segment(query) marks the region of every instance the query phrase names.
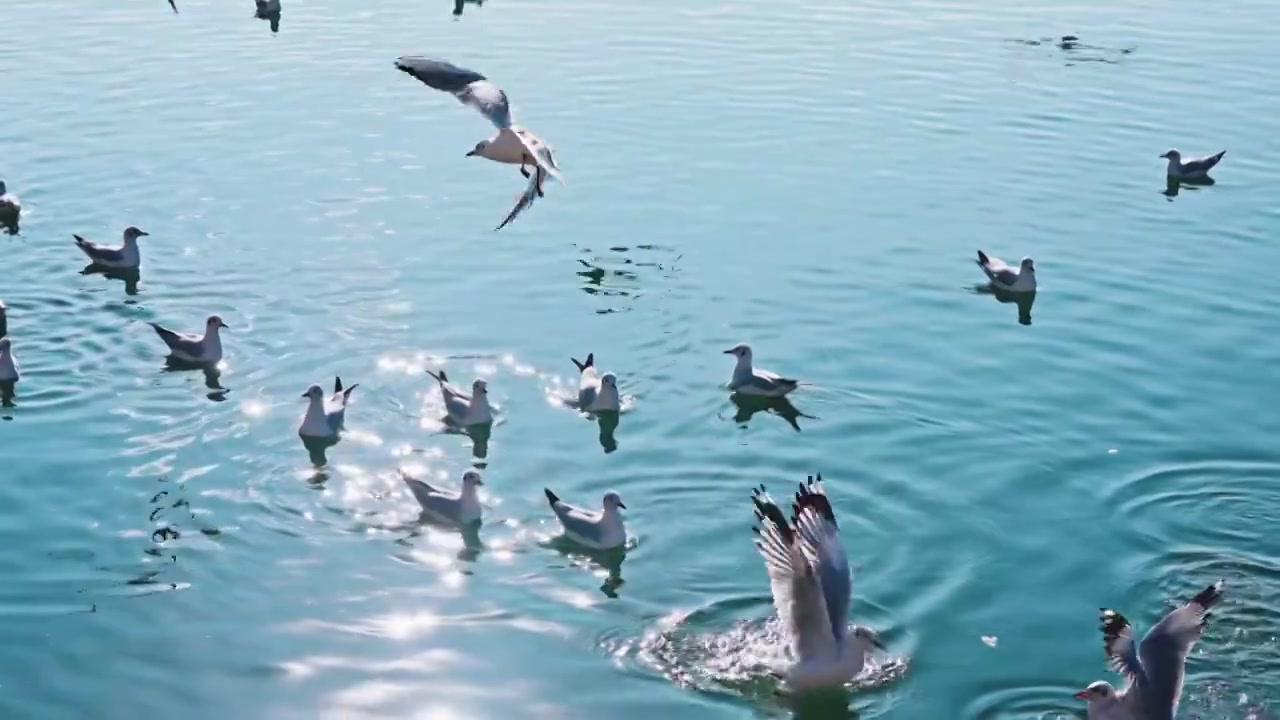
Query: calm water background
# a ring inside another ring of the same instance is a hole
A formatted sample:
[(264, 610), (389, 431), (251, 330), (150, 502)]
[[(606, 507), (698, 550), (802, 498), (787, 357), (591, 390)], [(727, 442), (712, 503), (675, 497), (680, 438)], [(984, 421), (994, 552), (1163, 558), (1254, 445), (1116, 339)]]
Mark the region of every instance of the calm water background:
[[(178, 17), (162, 2), (69, 3), (8, 0), (0, 12), (0, 172), (27, 204), (21, 235), (0, 237), (0, 290), (26, 376), (0, 434), (0, 718), (380, 718), (741, 718), (792, 713), (759, 671), (772, 637), (767, 581), (750, 541), (747, 487), (761, 481), (780, 491), (814, 470), (827, 476), (856, 573), (854, 616), (882, 630), (899, 661), (849, 702), (861, 718), (1083, 717), (1070, 693), (1107, 672), (1095, 623), (1099, 605), (1116, 605), (1145, 628), (1168, 604), (1223, 576), (1229, 593), (1192, 662), (1182, 717), (1271, 718), (1280, 699), (1279, 422), (1276, 173), (1276, 2), (1170, 3), (670, 2), (492, 1), (454, 21), (448, 3), (289, 1), (277, 36), (242, 3), (182, 0)], [(569, 182), (501, 233), (490, 232), (525, 185), (513, 170), (462, 156), (491, 130), (479, 116), (394, 71), (401, 53), (435, 54), (487, 73), (510, 92), (522, 121), (556, 145)], [(427, 366), (487, 379), (504, 414), (488, 445), (485, 547), (470, 553), (456, 535), (420, 526), (397, 465), (453, 482), (474, 459), (468, 438), (442, 434)], [(619, 572), (552, 547), (543, 485), (584, 503), (619, 489), (638, 540)], [(795, 394), (801, 432), (767, 412), (741, 422), (719, 387), (732, 365), (719, 351), (741, 339), (754, 343), (759, 363), (814, 383)], [(577, 380), (569, 358), (592, 351), (635, 400), (605, 453), (596, 427), (555, 400)], [(346, 438), (317, 471), (294, 434), (306, 385), (359, 381)], [(226, 368), (211, 391), (201, 373), (167, 373), (148, 320), (194, 330), (211, 311), (228, 321)], [(974, 248), (1037, 259), (1042, 288), (1025, 326), (1015, 307), (975, 293)], [(70, 233), (113, 242), (128, 223), (150, 231), (138, 293), (82, 269)], [(1215, 187), (1163, 197), (1159, 154), (1172, 145), (1192, 154), (1229, 147)], [(1018, 43), (1073, 32), (1100, 51)], [(797, 709), (806, 718), (848, 717), (841, 701)]]

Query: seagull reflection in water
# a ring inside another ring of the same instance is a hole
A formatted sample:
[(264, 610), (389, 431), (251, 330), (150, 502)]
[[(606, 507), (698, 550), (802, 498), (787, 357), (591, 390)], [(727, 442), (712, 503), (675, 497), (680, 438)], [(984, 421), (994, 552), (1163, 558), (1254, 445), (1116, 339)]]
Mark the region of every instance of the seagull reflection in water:
[(1205, 176), (1201, 178), (1191, 179), (1181, 179), (1170, 176), (1166, 176), (1166, 187), (1159, 192), (1167, 197), (1171, 201), (1178, 196), (1182, 188), (1185, 187), (1190, 190), (1197, 190), (1201, 187), (1215, 186), (1216, 182), (1212, 177)]
[(1004, 291), (989, 284), (972, 287), (975, 294), (992, 296), (999, 302), (1003, 304), (1015, 304), (1017, 308), (1017, 319), (1019, 324), (1029, 327), (1032, 323), (1031, 310), (1036, 298), (1036, 292), (1022, 293), (1015, 293)]
[(454, 8), (452, 14), (456, 17), (461, 17), (463, 13), (465, 4), (473, 4), (479, 7), (483, 7), (484, 0), (454, 0)]
[(224, 402), (229, 389), (220, 384), (221, 370), (217, 364), (201, 363), (196, 363), (169, 356), (165, 358), (164, 372), (181, 373), (195, 371), (200, 371), (204, 374), (206, 388), (211, 391), (205, 395), (210, 400), (216, 402)]
[(594, 415), (599, 428), (599, 442), (606, 455), (618, 450), (615, 433), (620, 423), (621, 411), (600, 411)]
[(112, 268), (93, 263), (89, 263), (79, 273), (85, 276), (100, 275), (110, 280), (124, 281), (126, 295), (133, 296), (138, 295), (138, 284), (140, 280), (140, 272), (137, 268), (127, 269)]
[(729, 398), (737, 410), (733, 420), (744, 427), (755, 414), (763, 411), (782, 418), (797, 432), (801, 431), (798, 418), (817, 419), (817, 417), (803, 413), (786, 397), (773, 397), (746, 395), (739, 393), (732, 393)]
[(629, 539), (626, 545), (608, 550), (591, 550), (563, 535), (550, 539), (550, 546), (575, 565), (587, 565), (606, 572), (606, 576), (599, 590), (610, 599), (619, 599), (618, 590), (626, 583), (621, 574), (621, 567), (626, 558), (627, 551), (634, 541)]
[(279, 29), (281, 14), (281, 5), (280, 0), (255, 0), (255, 18), (269, 21), (271, 32), (278, 33)]

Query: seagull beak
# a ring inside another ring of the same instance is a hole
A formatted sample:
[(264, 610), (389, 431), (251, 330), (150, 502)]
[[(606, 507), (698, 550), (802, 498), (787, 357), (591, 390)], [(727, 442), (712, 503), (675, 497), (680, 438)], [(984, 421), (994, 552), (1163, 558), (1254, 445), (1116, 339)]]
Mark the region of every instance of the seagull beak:
[(1075, 698), (1083, 700), (1088, 700), (1092, 696), (1088, 690), (1083, 690), (1074, 694)]
[(137, 235), (141, 237), (142, 236), (149, 236), (149, 233), (148, 233), (144, 231), (138, 231)]
[(309, 398), (309, 397), (308, 393), (304, 393), (300, 396), (303, 398)]
[(230, 326), (229, 326), (223, 322), (220, 322), (219, 326), (222, 328), (226, 329), (230, 329)]
[(627, 509), (626, 505), (624, 503), (620, 502), (619, 502), (617, 506), (621, 509)]
[(1162, 154), (1158, 157), (1167, 159), (1168, 158), (1168, 154), (1167, 152)]
[(464, 155), (467, 157), (471, 157), (476, 155), (475, 149), (470, 151), (469, 151)]
[(723, 354), (735, 354), (735, 351), (732, 349), (728, 349), (730, 350), (725, 350), (724, 349)]

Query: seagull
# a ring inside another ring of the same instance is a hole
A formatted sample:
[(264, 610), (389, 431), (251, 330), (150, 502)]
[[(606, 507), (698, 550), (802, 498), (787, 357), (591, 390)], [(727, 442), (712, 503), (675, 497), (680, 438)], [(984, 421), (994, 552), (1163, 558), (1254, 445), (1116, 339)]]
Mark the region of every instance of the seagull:
[(1183, 161), (1180, 152), (1175, 149), (1171, 149), (1159, 156), (1168, 160), (1167, 171), (1168, 177), (1180, 180), (1202, 180), (1208, 176), (1208, 171), (1217, 165), (1225, 154), (1225, 150), (1214, 155)]
[(623, 547), (627, 540), (625, 526), (619, 510), (626, 508), (618, 494), (612, 491), (605, 493), (602, 500), (602, 511), (595, 512), (576, 507), (563, 502), (553, 491), (544, 488), (544, 492), (567, 537), (577, 543), (595, 550), (610, 550)]
[(460, 491), (456, 493), (436, 488), (421, 480), (411, 477), (401, 470), (400, 474), (401, 478), (416, 498), (425, 513), (438, 519), (462, 526), (471, 524), (481, 520), (482, 511), (477, 488), (484, 485), (479, 473), (471, 469), (464, 473)]
[(427, 370), (428, 374), (438, 381), (447, 413), (447, 422), (464, 427), (490, 423), (493, 419), (487, 395), (487, 383), (482, 379), (477, 379), (473, 382), (471, 395), (466, 394), (449, 383), (446, 373), (442, 370), (438, 373)]
[(517, 197), (516, 203), (500, 225), (496, 227), (495, 231), (503, 229), (525, 210), (529, 208), (537, 198), (543, 196), (542, 186), (548, 174), (541, 167), (537, 166), (524, 193)]
[(16, 218), (20, 215), (21, 209), (21, 204), (19, 198), (15, 195), (8, 192), (4, 181), (0, 180), (0, 219), (11, 219)]
[(851, 575), (832, 507), (825, 493), (822, 479), (819, 475), (798, 486), (790, 520), (762, 486), (753, 490), (752, 500), (758, 525), (752, 528), (757, 536), (756, 545), (765, 562), (777, 615), (789, 640), (792, 663), (782, 677), (793, 690), (842, 685), (861, 673), (869, 655), (876, 649), (885, 650), (877, 632), (865, 626), (847, 624), (851, 600)]
[(18, 382), (20, 378), (19, 366), (12, 350), (10, 336), (0, 337), (0, 383), (12, 384)]
[(745, 395), (752, 395), (768, 397), (783, 397), (797, 388), (799, 384), (796, 380), (782, 377), (770, 371), (753, 368), (751, 347), (744, 343), (740, 343), (722, 352), (737, 356), (737, 361), (728, 386), (730, 390)]
[[(479, 73), (456, 66), (448, 62), (419, 56), (402, 56), (395, 61), (396, 67), (434, 89), (451, 93), (461, 102), (476, 108), (499, 130), (492, 138), (480, 142), (466, 155), (486, 158), (497, 162), (520, 165), (521, 174), (528, 178), (530, 174), (526, 167), (531, 165), (539, 167), (558, 180), (562, 180), (551, 147), (531, 132), (514, 124), (508, 98), (503, 90)], [(540, 183), (535, 183), (541, 196)]]
[(137, 269), (140, 264), (140, 254), (137, 242), (138, 238), (150, 235), (136, 227), (130, 226), (123, 231), (123, 246), (118, 248), (106, 247), (86, 240), (80, 236), (73, 234), (76, 244), (94, 264), (102, 267), (118, 269)]
[(223, 352), (218, 330), (228, 327), (217, 314), (207, 317), (205, 335), (178, 333), (153, 322), (149, 323), (170, 349), (172, 358), (183, 361), (195, 363), (210, 363), (215, 364), (223, 358)]
[(1098, 680), (1074, 696), (1087, 702), (1087, 715), (1090, 720), (1171, 720), (1176, 716), (1184, 681), (1186, 658), (1203, 632), (1209, 609), (1221, 600), (1223, 580), (1219, 580), (1200, 592), (1184, 605), (1170, 612), (1147, 632), (1140, 643), (1136, 643), (1129, 621), (1116, 611), (1104, 608), (1100, 611), (1101, 629), (1104, 635), (1104, 649), (1112, 668), (1126, 677), (1127, 683), (1123, 690), (1118, 691), (1108, 682)]
[(345, 412), (352, 392), (359, 384), (354, 384), (344, 390), (340, 377), (335, 377), (334, 393), (327, 403), (323, 389), (318, 385), (312, 384), (302, 396), (309, 399), (309, 405), (298, 431), (302, 437), (335, 438), (344, 427)]
[(620, 398), (616, 383), (616, 376), (612, 373), (599, 374), (594, 366), (594, 354), (589, 353), (585, 362), (581, 362), (574, 358), (570, 358), (580, 372), (580, 385), (578, 393), (578, 408), (590, 412), (616, 412), (620, 410)]
[(7, 309), (3, 300), (0, 300), (0, 337), (4, 337), (8, 335), (7, 328)]
[(989, 256), (981, 250), (977, 250), (978, 258), (976, 262), (989, 279), (992, 287), (1009, 292), (1036, 292), (1036, 282), (1034, 262), (1030, 257), (1022, 258), (1017, 271), (1010, 267), (1003, 261), (997, 257)]

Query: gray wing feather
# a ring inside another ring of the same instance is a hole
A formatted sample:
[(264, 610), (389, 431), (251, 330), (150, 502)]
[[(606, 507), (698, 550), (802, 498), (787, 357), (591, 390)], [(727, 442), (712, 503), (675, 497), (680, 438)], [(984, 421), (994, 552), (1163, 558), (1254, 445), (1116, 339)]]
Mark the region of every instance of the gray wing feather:
[(163, 327), (155, 323), (150, 323), (155, 331), (171, 350), (180, 352), (192, 356), (200, 356), (203, 347), (199, 338), (188, 335), (183, 335)]
[(1159, 715), (1170, 720), (1176, 715), (1185, 675), (1185, 660), (1203, 632), (1208, 609), (1220, 600), (1222, 582), (1218, 581), (1204, 590), (1183, 606), (1169, 613), (1145, 635), (1138, 649), (1149, 683), (1149, 692), (1145, 699), (1149, 709), (1162, 713), (1168, 708), (1168, 715)]
[[(780, 511), (774, 513), (778, 506), (762, 490), (756, 493), (758, 527), (754, 528), (758, 538), (756, 544), (764, 560), (778, 617), (789, 640), (794, 659), (801, 660), (830, 655), (835, 648), (819, 579), (802, 551), (799, 540), (794, 533), (784, 533), (777, 527), (779, 520), (786, 523)], [(769, 512), (768, 518), (762, 511)]]
[(535, 171), (526, 190), (517, 200), (515, 205), (502, 222), (495, 230), (501, 230), (525, 210), (531, 206), (537, 198), (540, 187), (546, 176), (545, 172), (540, 165), (535, 167)]
[(590, 540), (599, 541), (602, 536), (602, 531), (598, 519), (586, 511), (560, 501), (553, 505), (553, 510), (566, 531), (570, 533)]
[(401, 477), (423, 509), (446, 518), (454, 519), (459, 516), (460, 508), (460, 498), (445, 494), (423, 481), (403, 475)]
[(73, 235), (76, 239), (76, 244), (91, 260), (111, 262), (123, 262), (123, 253), (121, 249), (117, 249), (101, 246), (86, 240), (77, 235)]
[(510, 106), (504, 91), (481, 74), (452, 64), (446, 61), (417, 56), (405, 56), (397, 59), (395, 63), (396, 67), (434, 89), (454, 94), (460, 102), (476, 108), (500, 129), (511, 127)]
[(1205, 173), (1217, 165), (1225, 154), (1225, 150), (1215, 155), (1207, 157), (1190, 160), (1182, 164), (1182, 169), (1185, 174), (1194, 174)]
[[(838, 534), (838, 528), (832, 520), (828, 520), (817, 503), (807, 502), (810, 498), (823, 494), (820, 485), (815, 493), (812, 485), (807, 488), (803, 484), (798, 495), (797, 529), (803, 542), (806, 554), (815, 565), (824, 598), (832, 633), (837, 641), (842, 643), (847, 633), (848, 615), (851, 604), (851, 576), (847, 556)], [(830, 505), (826, 502), (825, 506), (829, 511)]]
[(1018, 273), (1006, 267), (994, 271), (986, 268), (988, 276), (994, 281), (1006, 285), (1012, 285), (1016, 283), (1019, 277)]

